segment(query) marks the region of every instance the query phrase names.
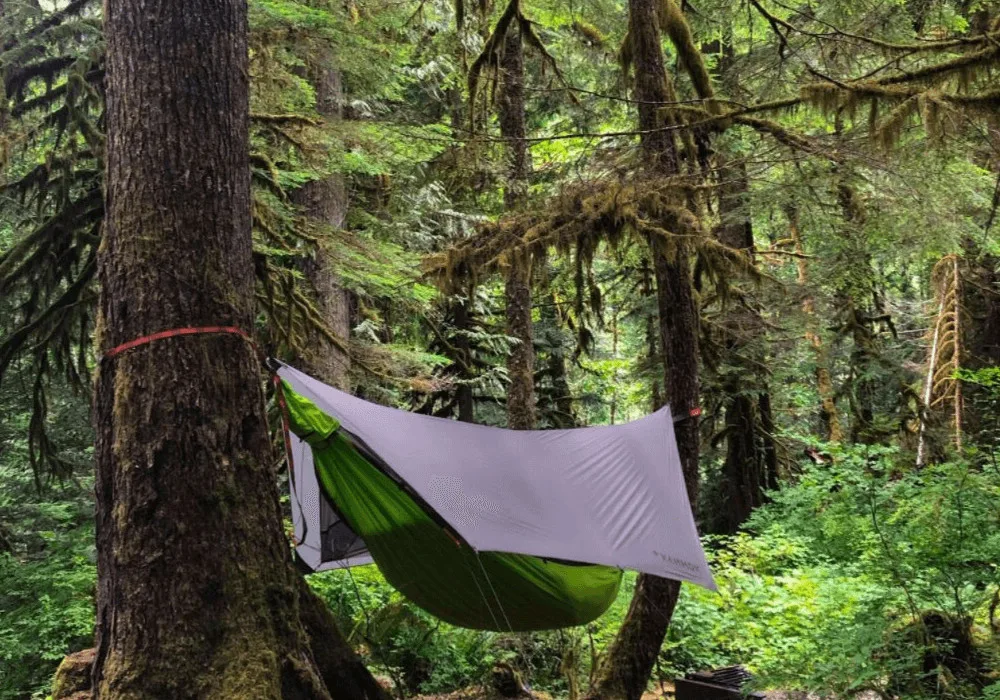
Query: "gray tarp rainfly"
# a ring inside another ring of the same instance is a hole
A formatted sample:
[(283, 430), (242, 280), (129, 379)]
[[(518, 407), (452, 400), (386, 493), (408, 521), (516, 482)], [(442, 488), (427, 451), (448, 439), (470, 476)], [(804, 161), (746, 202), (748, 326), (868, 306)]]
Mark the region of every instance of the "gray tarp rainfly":
[[(643, 572), (715, 588), (688, 502), (669, 408), (624, 425), (538, 431), (513, 431), (415, 414), (367, 402), (326, 385), (290, 367), (282, 366), (278, 373), (291, 389), (341, 424), (340, 433), (364, 457), (422, 501), (422, 505), (476, 551), (523, 554), (553, 560), (598, 564)], [(294, 470), (292, 508), (299, 557), (314, 571), (371, 563), (372, 559), (363, 540), (338, 516), (345, 511), (325, 498), (314, 468), (313, 445), (292, 435)]]

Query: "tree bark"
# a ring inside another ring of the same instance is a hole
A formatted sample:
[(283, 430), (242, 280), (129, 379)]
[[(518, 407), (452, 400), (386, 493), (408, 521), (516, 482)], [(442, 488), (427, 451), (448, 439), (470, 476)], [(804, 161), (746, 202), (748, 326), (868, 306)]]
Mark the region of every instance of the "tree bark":
[[(315, 292), (320, 313), (334, 335), (347, 345), (351, 334), (350, 293), (343, 288), (329, 251), (321, 241), (316, 257), (307, 264), (305, 273)], [(308, 183), (294, 194), (294, 201), (303, 207), (307, 215), (326, 227), (337, 229), (343, 225), (349, 204), (347, 189), (343, 177), (333, 174)], [(342, 83), (340, 73), (335, 69), (330, 51), (321, 51), (307, 70), (316, 94), (317, 110), (327, 123), (339, 121), (342, 117)], [(345, 391), (350, 391), (349, 375), (351, 363), (350, 355), (341, 348), (317, 337), (310, 345), (303, 358), (307, 371), (323, 381)]]
[[(975, 163), (992, 174), (995, 184), (989, 208), (981, 225), (982, 236), (966, 236), (962, 242), (964, 275), (969, 283), (962, 285), (962, 299), (961, 304), (966, 321), (965, 364), (970, 369), (1000, 366), (1000, 257), (994, 255), (985, 243), (992, 239), (991, 232), (996, 225), (997, 214), (1000, 207), (1000, 123), (995, 122), (974, 159)], [(989, 389), (967, 382), (962, 390), (966, 392), (963, 428), (972, 441), (984, 438), (981, 431), (990, 429), (996, 422), (992, 411), (987, 408), (992, 402), (988, 399)], [(989, 26), (989, 11), (981, 8), (974, 13), (970, 24), (983, 30)]]
[[(508, 427), (514, 429), (533, 429), (535, 425), (534, 361), (531, 284), (532, 259), (527, 250), (512, 250), (505, 286), (507, 333), (520, 341), (510, 352), (507, 365), (510, 384), (507, 399)], [(519, 26), (515, 24), (508, 29), (500, 64), (502, 91), (498, 106), (501, 135), (506, 140), (507, 178), (504, 194), (505, 207), (509, 210), (520, 206), (525, 198), (530, 167), (526, 142), (523, 45)]]
[[(677, 236), (668, 252), (662, 240), (651, 241), (667, 395), (675, 416), (686, 416), (699, 402), (698, 347), (698, 318), (693, 294), (690, 264), (691, 248), (686, 238)], [(638, 577), (634, 595), (625, 619), (589, 695), (592, 699), (617, 698), (638, 700), (645, 690), (668, 628), (680, 589), (680, 582), (643, 574)], [(661, 106), (673, 100), (673, 89), (665, 68), (658, 24), (656, 0), (629, 0), (629, 39), (635, 76), (634, 98), (637, 102), (643, 161), (648, 177), (667, 178), (679, 174), (678, 155), (672, 132), (662, 129), (666, 123)], [(698, 418), (691, 416), (678, 423), (675, 429), (686, 486), (693, 510), (697, 507), (699, 480), (698, 470), (699, 442)], [(684, 206), (684, 195), (678, 192), (676, 205)]]
[[(257, 357), (251, 345), (233, 334), (173, 337), (142, 345), (102, 363), (95, 392), (97, 549), (98, 553), (97, 634), (94, 687), (96, 698), (330, 698), (316, 670), (299, 616), (297, 580), (283, 533)], [(182, 327), (230, 325), (252, 331), (254, 317), (248, 131), (247, 8), (243, 0), (218, 0), (193, 7), (174, 0), (154, 0), (141, 4), (110, 0), (105, 5), (107, 52), (107, 138), (106, 219), (99, 265), (99, 347), (105, 350), (150, 333)]]
[[(552, 282), (546, 255), (541, 254), (534, 261), (537, 273), (536, 280), (544, 291), (545, 302), (540, 306), (539, 313), (546, 351), (544, 359), (535, 358), (543, 366), (536, 375), (536, 409), (540, 420), (543, 416), (550, 426), (561, 429), (577, 427), (579, 423), (576, 416), (571, 388), (569, 384), (564, 339), (558, 300)], [(541, 379), (548, 379), (548, 386), (542, 385)]]
[[(877, 336), (867, 301), (855, 290), (846, 287), (837, 291), (836, 300), (837, 306), (841, 311), (842, 325), (841, 332), (849, 329), (853, 343), (849, 364), (848, 395), (851, 421), (850, 438), (853, 443), (876, 444), (882, 437), (876, 432), (874, 423), (875, 403), (880, 388), (875, 378), (878, 374), (874, 370), (878, 361)], [(852, 261), (852, 266), (860, 271), (871, 267), (870, 255), (865, 251), (862, 235), (862, 229), (867, 217), (863, 203), (849, 179), (849, 174), (838, 167), (835, 171), (837, 197), (844, 223), (844, 239), (857, 251), (861, 261)], [(838, 117), (836, 132), (839, 137), (840, 127)]]
[(455, 347), (458, 352), (459, 368), (459, 377), (464, 381), (456, 388), (456, 396), (459, 422), (475, 423), (475, 408), (472, 387), (468, 382), (472, 377), (473, 353), (468, 333), (471, 329), (470, 298), (473, 290), (469, 289), (465, 298), (453, 302), (452, 307), (454, 324), (458, 334), (455, 341)]
[(324, 601), (310, 589), (304, 578), (299, 576), (299, 589), (300, 618), (310, 641), (310, 647), (321, 677), (334, 700), (390, 700), (390, 693), (378, 683), (341, 633), (334, 617)]
[[(300, 575), (298, 582), (300, 618), (310, 641), (310, 649), (321, 677), (335, 700), (388, 700), (389, 695), (375, 680), (343, 635), (327, 606), (309, 587), (304, 577)], [(318, 307), (329, 328), (346, 346), (351, 332), (350, 293), (342, 287), (329, 252), (321, 243), (315, 259), (307, 262), (305, 273), (315, 292)], [(317, 222), (332, 229), (340, 228), (345, 220), (349, 204), (347, 188), (343, 176), (333, 174), (308, 183), (293, 195), (293, 199)], [(307, 67), (307, 74), (315, 91), (318, 112), (328, 124), (341, 120), (343, 98), (342, 81), (330, 51), (320, 49)], [(309, 345), (301, 359), (307, 371), (321, 380), (346, 392), (351, 390), (349, 377), (351, 358), (342, 348), (316, 337)]]
[[(712, 517), (713, 529), (719, 533), (735, 533), (747, 519), (753, 510), (764, 503), (767, 484), (774, 479), (768, 472), (776, 467), (776, 452), (772, 434), (764, 428), (763, 406), (770, 406), (767, 382), (763, 375), (764, 356), (759, 346), (764, 333), (764, 325), (758, 309), (745, 303), (727, 311), (723, 319), (720, 343), (729, 355), (731, 368), (723, 379), (724, 392), (727, 396), (725, 410), (727, 451), (722, 471), (722, 496), (719, 509)], [(754, 249), (753, 231), (748, 211), (749, 186), (745, 163), (731, 164), (720, 154), (718, 166), (720, 172), (719, 209), (721, 224), (716, 232), (719, 241), (752, 257)]]
[[(802, 309), (806, 317), (807, 328), (805, 336), (813, 351), (816, 365), (815, 372), (818, 393), (820, 398), (820, 416), (825, 429), (826, 439), (831, 442), (841, 442), (844, 437), (836, 405), (834, 387), (828, 363), (827, 355), (818, 331), (814, 297), (807, 293), (802, 303)], [(797, 256), (797, 282), (801, 288), (806, 289), (808, 284), (808, 265), (797, 212), (793, 207), (785, 211), (788, 218), (790, 234)]]
[[(643, 371), (652, 374), (650, 398), (650, 409), (654, 412), (663, 407), (666, 403), (663, 390), (665, 374), (657, 371), (663, 360), (659, 349), (660, 343), (659, 316), (658, 311), (656, 315), (651, 314), (647, 315), (645, 325), (645, 342), (647, 353), (642, 362)], [(640, 292), (643, 297), (651, 297), (655, 295), (654, 275), (649, 259), (644, 259), (640, 269)]]
[(579, 425), (574, 406), (573, 396), (569, 383), (565, 352), (557, 307), (557, 299), (550, 287), (547, 297), (547, 303), (542, 310), (541, 317), (546, 328), (547, 344), (549, 348), (545, 371), (551, 383), (551, 421), (556, 428), (573, 428)]

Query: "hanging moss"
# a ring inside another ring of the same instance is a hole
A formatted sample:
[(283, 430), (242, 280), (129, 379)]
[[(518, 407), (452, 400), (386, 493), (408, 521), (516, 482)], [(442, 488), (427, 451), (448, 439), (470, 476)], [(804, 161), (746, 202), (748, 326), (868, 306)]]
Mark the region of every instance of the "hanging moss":
[(590, 45), (599, 48), (605, 47), (607, 39), (603, 33), (594, 25), (578, 19), (572, 22), (571, 27), (582, 39)]
[(478, 234), (462, 244), (425, 258), (423, 271), (443, 290), (455, 289), (461, 281), (470, 277), (474, 279), (504, 271), (515, 251), (528, 251), (538, 258), (550, 249), (574, 259), (576, 266), (575, 285), (577, 290), (576, 315), (582, 319), (586, 307), (598, 313), (601, 301), (591, 292), (596, 285), (588, 284), (587, 272), (601, 245), (616, 247), (632, 242), (657, 246), (668, 259), (674, 259), (677, 249), (675, 242), (679, 236), (692, 243), (693, 250), (702, 260), (708, 275), (721, 290), (740, 274), (758, 280), (761, 274), (745, 252), (728, 247), (707, 235), (698, 216), (688, 208), (677, 204), (678, 195), (698, 189), (693, 183), (682, 177), (625, 184), (618, 181), (599, 181), (568, 188), (547, 203), (544, 211), (530, 211), (482, 225)]
[(536, 33), (532, 22), (523, 14), (519, 0), (510, 0), (486, 40), (483, 49), (470, 66), (467, 79), (470, 109), (469, 113), (470, 127), (475, 131), (477, 123), (479, 104), (482, 94), (481, 85), (484, 80), (491, 82), (491, 99), (495, 102), (495, 91), (497, 86), (501, 60), (508, 31), (515, 25), (519, 28), (522, 42), (533, 49), (541, 56), (544, 65), (549, 66), (560, 81), (565, 82), (557, 63)]
[(674, 0), (660, 0), (658, 7), (658, 18), (660, 29), (669, 37), (677, 52), (682, 66), (689, 75), (696, 92), (700, 98), (707, 101), (709, 110), (714, 114), (719, 113), (720, 108), (714, 101), (714, 90), (711, 79), (699, 49), (694, 40), (688, 22)]
[[(880, 122), (873, 124), (870, 130), (872, 139), (883, 149), (887, 151), (894, 147), (898, 142), (904, 128), (913, 116), (917, 114), (921, 106), (920, 96), (914, 96), (905, 100), (896, 107)], [(873, 115), (877, 115), (877, 103), (872, 102)]]

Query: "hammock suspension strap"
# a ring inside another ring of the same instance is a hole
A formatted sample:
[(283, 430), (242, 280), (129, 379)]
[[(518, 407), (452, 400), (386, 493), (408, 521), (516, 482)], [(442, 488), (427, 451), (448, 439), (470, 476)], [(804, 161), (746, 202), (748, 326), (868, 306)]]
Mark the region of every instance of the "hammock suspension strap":
[(239, 336), (248, 341), (255, 351), (258, 349), (250, 334), (236, 326), (206, 326), (204, 327), (184, 327), (162, 331), (146, 335), (121, 344), (105, 352), (102, 359), (106, 361), (133, 349), (159, 340), (173, 337), (204, 334), (230, 334)]
[[(264, 367), (269, 371), (272, 377), (275, 397), (280, 411), (286, 459), (289, 476), (294, 486), (294, 467), (290, 434), (289, 415), (277, 370), (277, 364), (264, 357), (251, 335), (241, 328), (234, 326), (192, 326), (166, 330), (142, 336), (114, 347), (104, 353), (101, 360), (108, 361), (133, 349), (161, 340), (175, 337), (197, 335), (234, 335), (246, 340), (260, 358)], [(296, 545), (300, 544), (293, 535), (292, 539)]]

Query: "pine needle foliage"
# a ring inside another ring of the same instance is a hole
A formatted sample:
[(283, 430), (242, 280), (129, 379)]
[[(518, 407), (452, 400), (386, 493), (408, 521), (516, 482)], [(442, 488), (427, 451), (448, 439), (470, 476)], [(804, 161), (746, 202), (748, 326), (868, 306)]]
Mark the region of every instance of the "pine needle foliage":
[(101, 82), (103, 47), (90, 3), (77, 2), (50, 16), (26, 9), (3, 17), (12, 28), (0, 59), (9, 106), (5, 137), (5, 169), (11, 176), (0, 185), (4, 215), (15, 226), (14, 242), (0, 257), (0, 295), (6, 308), (0, 334), (0, 379), (17, 360), (31, 367), (33, 413), (29, 426), (29, 457), (37, 479), (43, 464), (56, 476), (66, 477), (73, 466), (62, 460), (46, 430), (51, 374), (60, 373), (70, 385), (81, 387), (88, 383), (90, 339), (93, 329), (92, 307), (96, 300), (93, 284), (103, 213), (102, 177), (104, 142), (99, 127), (103, 107)]
[[(4, 15), (10, 37), (0, 55), (9, 103), (3, 136), (8, 177), (0, 186), (3, 218), (13, 223), (13, 240), (0, 255), (0, 298), (4, 299), (0, 325), (0, 382), (16, 362), (31, 368), (34, 411), (30, 426), (29, 452), (36, 475), (68, 476), (71, 471), (47, 431), (48, 391), (55, 372), (79, 391), (87, 391), (94, 361), (95, 273), (103, 219), (104, 136), (103, 131), (103, 41), (95, 2), (76, 2), (50, 15), (37, 10)], [(258, 282), (256, 294), (263, 321), (262, 334), (266, 346), (276, 352), (290, 352), (315, 333), (337, 346), (342, 343), (328, 329), (301, 278), (299, 261), (313, 254), (319, 242), (334, 234), (303, 219), (288, 194), (305, 180), (294, 175), (318, 137), (319, 121), (305, 113), (252, 113), (251, 155), (252, 217), (255, 237), (254, 259)]]
[[(500, 65), (507, 32), (516, 26), (520, 32), (522, 41), (539, 55), (545, 65), (552, 69), (560, 81), (565, 82), (557, 63), (536, 32), (534, 23), (523, 14), (520, 0), (510, 0), (497, 20), (492, 31), (486, 39), (482, 50), (471, 65), (468, 72), (467, 85), (470, 106), (469, 113), (470, 126), (474, 132), (478, 123), (478, 115), (485, 113), (485, 109), (495, 96), (497, 87), (502, 78)], [(485, 89), (484, 82), (491, 86), (489, 90)]]

